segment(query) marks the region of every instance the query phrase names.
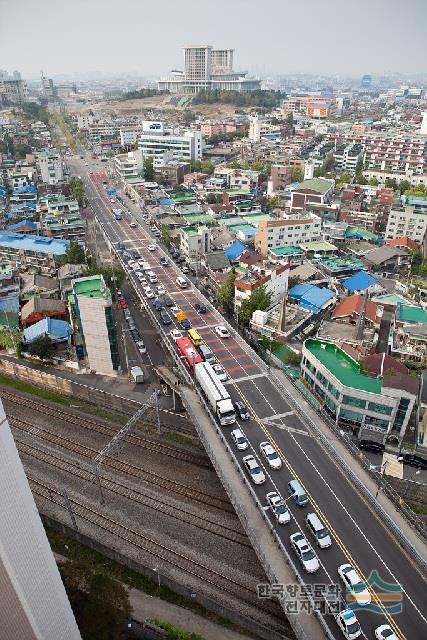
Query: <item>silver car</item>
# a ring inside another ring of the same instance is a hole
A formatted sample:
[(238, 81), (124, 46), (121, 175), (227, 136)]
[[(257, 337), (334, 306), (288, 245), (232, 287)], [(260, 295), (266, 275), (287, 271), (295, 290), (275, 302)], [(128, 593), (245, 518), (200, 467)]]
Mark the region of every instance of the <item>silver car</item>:
[(320, 565), (317, 556), (305, 538), (301, 533), (297, 532), (290, 536), (290, 542), (304, 569), (308, 573), (314, 573), (319, 570)]

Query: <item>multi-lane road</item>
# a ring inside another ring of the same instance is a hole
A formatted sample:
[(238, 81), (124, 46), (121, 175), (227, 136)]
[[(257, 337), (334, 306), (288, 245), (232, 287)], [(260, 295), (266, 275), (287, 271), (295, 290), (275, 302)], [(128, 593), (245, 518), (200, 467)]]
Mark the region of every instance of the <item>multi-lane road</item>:
[[(234, 401), (241, 400), (251, 409), (252, 420), (240, 424), (249, 442), (249, 450), (236, 453), (240, 461), (245, 454), (252, 453), (259, 459), (267, 475), (267, 483), (254, 487), (258, 498), (266, 505), (265, 494), (276, 489), (283, 497), (287, 497), (287, 482), (293, 478), (299, 479), (306, 489), (310, 502), (309, 507), (301, 508), (288, 501), (292, 517), (289, 524), (276, 526), (275, 519), (267, 508), (266, 513), (279, 531), (282, 540), (296, 563), (298, 562), (289, 544), (289, 535), (301, 530), (309, 541), (313, 544), (304, 527), (304, 518), (308, 511), (315, 511), (331, 534), (334, 543), (329, 549), (319, 550), (314, 546), (320, 562), (320, 568), (315, 574), (306, 576), (306, 583), (313, 585), (340, 583), (337, 571), (338, 566), (349, 562), (366, 582), (375, 571), (383, 582), (401, 587), (402, 611), (394, 615), (388, 614), (385, 598), (380, 595), (383, 590), (377, 583), (371, 586), (372, 602), (378, 608), (377, 614), (368, 608), (356, 612), (364, 638), (374, 638), (374, 629), (383, 624), (390, 624), (398, 638), (419, 639), (427, 636), (427, 592), (425, 578), (402, 550), (398, 543), (318, 442), (302, 412), (295, 410), (243, 340), (233, 332), (229, 339), (220, 339), (213, 329), (217, 324), (226, 324), (220, 314), (208, 304), (209, 312), (201, 316), (195, 309), (195, 303), (207, 303), (197, 288), (179, 289), (175, 282), (181, 273), (168, 257), (169, 267), (159, 265), (159, 257), (164, 254), (160, 247), (154, 252), (148, 251), (148, 245), (153, 243), (153, 236), (137, 211), (128, 203), (133, 212), (132, 217), (125, 213), (121, 221), (116, 221), (111, 211), (111, 204), (102, 186), (106, 176), (100, 173), (89, 174), (83, 161), (73, 157), (69, 164), (75, 173), (83, 177), (90, 203), (112, 244), (122, 243), (131, 250), (135, 250), (148, 262), (169, 295), (185, 313), (228, 374), (229, 380), (226, 385)], [(284, 466), (279, 470), (268, 470), (259, 453), (259, 442), (269, 440), (280, 454)], [(327, 623), (336, 638), (342, 637), (332, 617), (326, 615)], [(223, 431), (228, 440), (231, 429), (224, 426)], [(128, 223), (137, 220), (137, 228), (131, 228)], [(141, 285), (135, 280), (135, 286), (142, 291)], [(166, 336), (172, 327), (165, 327)]]

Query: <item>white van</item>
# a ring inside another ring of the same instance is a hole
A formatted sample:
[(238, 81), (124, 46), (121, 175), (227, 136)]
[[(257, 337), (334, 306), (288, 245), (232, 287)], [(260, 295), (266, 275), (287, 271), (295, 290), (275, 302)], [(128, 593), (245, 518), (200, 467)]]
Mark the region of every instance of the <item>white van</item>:
[(314, 538), (317, 545), (322, 549), (330, 547), (332, 545), (332, 541), (330, 536), (327, 530), (322, 523), (316, 513), (311, 512), (307, 515), (305, 519), (305, 525), (307, 529), (311, 534)]
[(147, 278), (148, 276), (149, 282), (153, 284), (158, 282), (158, 279), (156, 275), (153, 271), (150, 271), (146, 272), (146, 274)]
[(182, 277), (178, 277), (176, 280), (176, 284), (182, 289), (186, 288), (188, 287), (188, 283), (186, 279)]

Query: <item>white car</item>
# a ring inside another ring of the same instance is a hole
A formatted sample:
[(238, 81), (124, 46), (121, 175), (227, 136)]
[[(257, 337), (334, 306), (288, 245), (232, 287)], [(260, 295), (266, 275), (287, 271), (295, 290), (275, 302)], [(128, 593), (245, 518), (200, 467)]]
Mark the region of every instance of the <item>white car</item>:
[(235, 429), (231, 431), (231, 437), (236, 445), (237, 449), (242, 451), (247, 449), (248, 447), (248, 442), (246, 438), (246, 437), (241, 429)]
[(138, 271), (140, 271), (140, 267), (138, 263), (136, 261), (132, 266), (133, 271), (136, 273)]
[(388, 624), (384, 624), (386, 625), (382, 625), (375, 629), (375, 638), (378, 640), (398, 640), (398, 636)]
[(144, 276), (143, 272), (138, 270), (138, 271), (135, 272), (136, 277), (138, 278), (140, 282), (145, 281), (146, 281), (145, 274)]
[(175, 342), (179, 339), (183, 337), (183, 333), (180, 330), (174, 329), (170, 331), (170, 336)]
[(265, 441), (260, 443), (260, 450), (262, 454), (269, 464), (270, 468), (275, 469), (280, 469), (282, 466), (282, 462), (280, 457), (277, 453), (273, 446), (269, 442)]
[(129, 223), (129, 226), (132, 228), (136, 228), (137, 224), (136, 226), (136, 223), (133, 221)]
[(217, 325), (219, 326), (215, 326), (214, 330), (220, 338), (229, 338), (230, 336), (230, 334), (226, 327), (222, 325)]
[(189, 273), (189, 269), (188, 266), (184, 265), (181, 269), (184, 274)]
[(172, 306), (170, 309), (171, 313), (176, 317), (178, 314), (182, 313), (182, 311), (179, 307), (175, 306)]
[(149, 299), (151, 299), (155, 297), (155, 295), (151, 287), (148, 286), (143, 288), (145, 296)]
[(253, 455), (248, 455), (243, 458), (243, 462), (251, 477), (252, 481), (256, 484), (261, 484), (265, 482), (266, 478), (264, 473), (262, 469)]
[(291, 545), (299, 559), (305, 571), (310, 574), (315, 573), (319, 569), (320, 565), (317, 556), (303, 535), (299, 532), (290, 535), (290, 541)]
[(266, 494), (267, 503), (279, 524), (287, 524), (290, 520), (290, 513), (288, 508), (281, 495), (274, 491)]
[(151, 245), (147, 245), (149, 246), (147, 247), (149, 251), (154, 252), (152, 251), (156, 251), (157, 248), (156, 245), (152, 244), (149, 244)]
[(335, 619), (339, 628), (344, 637), (348, 640), (354, 640), (360, 636), (362, 631), (359, 623), (354, 613), (351, 609), (346, 609), (335, 615)]
[(159, 296), (166, 295), (166, 290), (163, 286), (159, 285), (156, 289), (158, 297)]
[(147, 271), (151, 268), (149, 263), (145, 261), (141, 260), (139, 260), (139, 264), (140, 268), (144, 271)]
[(143, 341), (142, 340), (138, 340), (135, 344), (140, 354), (145, 354), (147, 350), (145, 345)]
[(226, 381), (228, 377), (227, 374), (222, 367), (218, 364), (213, 364), (212, 367), (216, 375), (221, 382), (222, 382)]
[(358, 604), (363, 606), (371, 604), (371, 596), (365, 584), (357, 573), (350, 564), (343, 564), (338, 567), (338, 573), (346, 587), (347, 591)]

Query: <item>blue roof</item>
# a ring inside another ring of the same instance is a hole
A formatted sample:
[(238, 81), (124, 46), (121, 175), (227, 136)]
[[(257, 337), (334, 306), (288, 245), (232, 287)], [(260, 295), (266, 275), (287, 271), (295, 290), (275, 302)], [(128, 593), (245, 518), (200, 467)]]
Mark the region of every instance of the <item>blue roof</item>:
[(326, 288), (322, 288), (309, 284), (304, 285), (300, 284), (295, 286), (289, 291), (288, 295), (293, 298), (300, 301), (300, 306), (305, 309), (313, 313), (319, 313), (330, 300), (335, 297), (335, 293)]
[(29, 235), (7, 231), (0, 231), (0, 247), (7, 247), (14, 248), (18, 250), (31, 251), (55, 255), (64, 255), (70, 243), (68, 240), (56, 239), (48, 237), (35, 235)]
[(31, 185), (28, 185), (23, 187), (15, 189), (14, 188), (13, 195), (15, 195), (25, 193), (37, 193), (37, 190), (35, 186)]
[(366, 290), (370, 286), (379, 282), (378, 280), (369, 274), (364, 271), (360, 271), (342, 282), (343, 286), (347, 288), (348, 290), (353, 292)]
[(37, 229), (37, 224), (29, 220), (25, 219), (23, 220), (18, 222), (18, 223), (11, 225), (7, 227), (8, 230), (13, 231), (21, 228), (22, 227), (29, 227), (32, 229)]
[(47, 334), (54, 340), (67, 340), (70, 334), (70, 324), (65, 321), (46, 317), (34, 324), (24, 329), (24, 342), (31, 342), (40, 336)]
[(162, 198), (159, 200), (159, 204), (165, 206), (172, 205), (174, 204), (174, 200), (169, 198)]
[(235, 261), (239, 258), (241, 254), (248, 250), (250, 250), (248, 246), (243, 243), (239, 241), (235, 241), (232, 245), (225, 250), (226, 255), (231, 262)]
[(36, 210), (36, 203), (26, 201), (15, 204), (14, 202), (12, 205), (12, 209), (15, 211), (28, 208), (31, 209)]

